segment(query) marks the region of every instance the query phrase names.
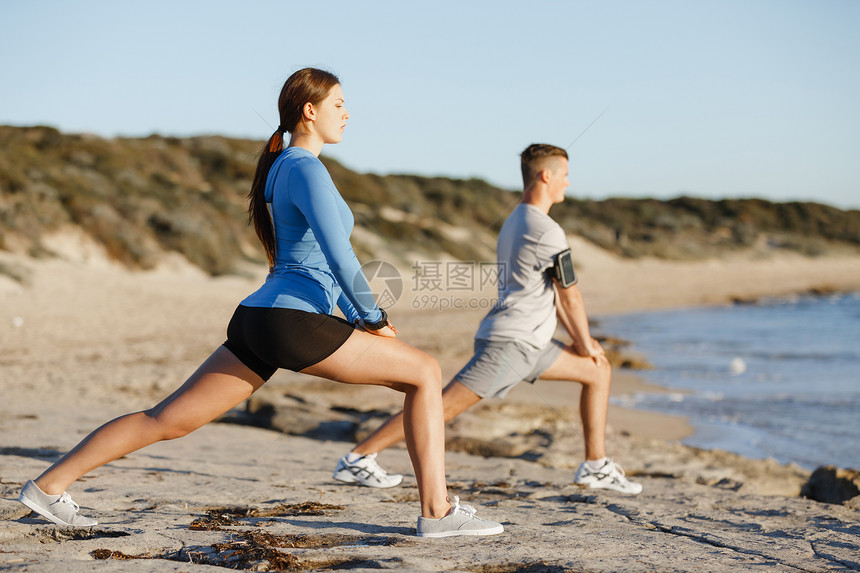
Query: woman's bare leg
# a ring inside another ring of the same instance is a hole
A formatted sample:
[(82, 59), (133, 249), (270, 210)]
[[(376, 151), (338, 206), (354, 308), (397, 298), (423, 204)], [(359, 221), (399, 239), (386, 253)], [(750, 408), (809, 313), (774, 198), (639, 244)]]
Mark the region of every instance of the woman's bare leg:
[(122, 416), (107, 423), (90, 434), (72, 450), (35, 480), (40, 489), (47, 494), (60, 494), (73, 482), (90, 471), (125, 455), (155, 442), (181, 437), (211, 421), (248, 397), (263, 384), (263, 380), (243, 364), (227, 348), (219, 347), (182, 386), (152, 409)]
[(333, 355), (301, 372), (343, 382), (382, 385), (404, 392), (403, 425), (407, 447), (417, 480), (423, 517), (442, 518), (449, 510), (444, 469), (444, 426), (441, 394), (442, 384), (440, 367), (435, 359), (423, 352), (397, 339), (377, 336), (356, 330)]

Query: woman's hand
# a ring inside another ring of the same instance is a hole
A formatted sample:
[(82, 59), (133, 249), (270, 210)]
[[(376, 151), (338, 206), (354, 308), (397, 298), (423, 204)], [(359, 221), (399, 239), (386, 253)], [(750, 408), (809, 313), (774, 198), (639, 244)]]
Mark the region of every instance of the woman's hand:
[(386, 337), (391, 338), (396, 338), (397, 333), (395, 329), (390, 324), (378, 330), (368, 330), (369, 333), (378, 336)]
[(364, 319), (356, 319), (355, 324), (356, 328), (373, 335), (391, 338), (396, 338), (397, 332), (396, 328), (389, 322), (388, 325), (380, 329), (375, 330), (367, 329), (363, 320)]

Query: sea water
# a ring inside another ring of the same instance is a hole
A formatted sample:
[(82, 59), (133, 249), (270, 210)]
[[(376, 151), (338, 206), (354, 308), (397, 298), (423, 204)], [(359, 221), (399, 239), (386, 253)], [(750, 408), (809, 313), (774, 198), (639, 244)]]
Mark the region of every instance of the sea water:
[(812, 470), (821, 464), (860, 469), (860, 293), (817, 297), (807, 296), (735, 306), (640, 313), (600, 318), (598, 332), (632, 341), (632, 351), (644, 354), (656, 369), (643, 371), (642, 376), (671, 390), (668, 394), (638, 394), (630, 398), (615, 399), (613, 403), (688, 417), (696, 432), (683, 443), (704, 448), (719, 448), (755, 458), (771, 457), (783, 463), (794, 462)]

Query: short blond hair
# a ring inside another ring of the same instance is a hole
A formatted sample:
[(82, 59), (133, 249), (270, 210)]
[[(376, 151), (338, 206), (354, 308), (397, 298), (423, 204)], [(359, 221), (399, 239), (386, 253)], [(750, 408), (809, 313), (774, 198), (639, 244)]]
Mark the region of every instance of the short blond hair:
[(530, 144), (521, 154), (521, 166), (524, 188), (531, 186), (540, 172), (551, 167), (551, 164), (559, 158), (569, 159), (566, 150), (550, 144)]

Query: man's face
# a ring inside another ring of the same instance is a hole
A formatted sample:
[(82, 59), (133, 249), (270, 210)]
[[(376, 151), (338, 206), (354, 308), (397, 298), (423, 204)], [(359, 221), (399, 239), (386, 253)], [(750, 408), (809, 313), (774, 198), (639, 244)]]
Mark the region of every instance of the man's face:
[(568, 177), (569, 171), (569, 163), (567, 159), (560, 157), (553, 161), (549, 169), (550, 177), (548, 184), (553, 203), (560, 203), (564, 201), (566, 191), (570, 185)]

